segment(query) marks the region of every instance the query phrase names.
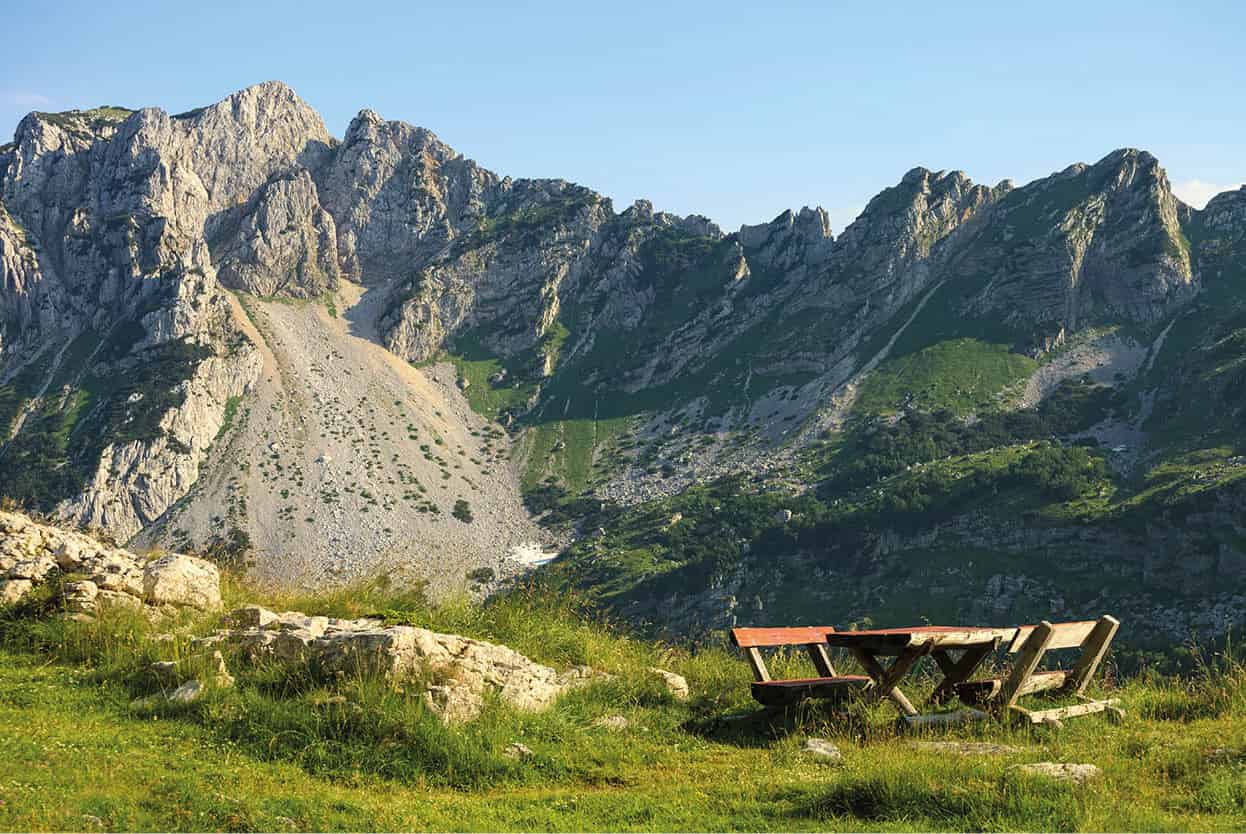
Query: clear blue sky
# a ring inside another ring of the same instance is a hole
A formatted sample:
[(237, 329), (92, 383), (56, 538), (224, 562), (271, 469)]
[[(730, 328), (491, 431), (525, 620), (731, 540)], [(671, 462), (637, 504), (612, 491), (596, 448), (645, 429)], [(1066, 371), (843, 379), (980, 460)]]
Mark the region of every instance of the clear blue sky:
[(236, 89), (267, 79), (285, 80), (322, 114), (338, 137), (361, 107), (426, 127), (466, 155), (503, 175), (563, 177), (603, 191), (621, 208), (641, 196), (661, 210), (706, 214), (727, 228), (771, 218), (786, 207), (826, 206), (837, 233), (870, 196), (914, 166), (965, 170), (976, 182), (1025, 181), (1128, 145), (1155, 152), (1185, 195), (1246, 181), (1246, 6), (1238, 2), (938, 2), (610, 3), (336, 2), (62, 2), (7, 0), (0, 90), (0, 132), (7, 138), (24, 112), (114, 104), (180, 111), (218, 100)]

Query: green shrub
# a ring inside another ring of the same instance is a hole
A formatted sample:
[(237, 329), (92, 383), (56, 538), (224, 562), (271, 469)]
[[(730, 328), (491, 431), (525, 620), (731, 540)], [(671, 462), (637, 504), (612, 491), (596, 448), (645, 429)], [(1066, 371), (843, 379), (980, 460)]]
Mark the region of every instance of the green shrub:
[(466, 574), (466, 578), (471, 582), (478, 584), (486, 584), (492, 582), (495, 578), (496, 574), (492, 567), (482, 567), (470, 570)]

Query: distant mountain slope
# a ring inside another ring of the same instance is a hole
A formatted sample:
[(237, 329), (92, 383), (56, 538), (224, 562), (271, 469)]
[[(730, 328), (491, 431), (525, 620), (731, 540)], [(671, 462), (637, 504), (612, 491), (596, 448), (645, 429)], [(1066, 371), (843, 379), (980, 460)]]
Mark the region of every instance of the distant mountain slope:
[(462, 157), (428, 131), (361, 111), (340, 142), (287, 86), (270, 81), (188, 114), (114, 108), (28, 116), (0, 155), (0, 465), (8, 498), (145, 542), (172, 541), (250, 563), (267, 576), (317, 585), (384, 571), (485, 588), (544, 548), (575, 541), (556, 568), (626, 612), (683, 630), (717, 627), (739, 617), (777, 620), (834, 608), (840, 618), (929, 606), (947, 616), (993, 618), (1119, 606), (1156, 621), (1155, 634), (1218, 633), (1243, 618), (1233, 589), (1246, 569), (1246, 526), (1238, 484), (1242, 463), (1246, 192), (1221, 194), (1199, 212), (1179, 202), (1154, 156), (1127, 148), (1025, 185), (976, 186), (962, 174), (912, 169), (835, 236), (822, 209), (804, 209), (726, 234), (702, 216), (672, 217), (641, 200), (620, 213), (599, 193), (561, 180), (511, 180)]

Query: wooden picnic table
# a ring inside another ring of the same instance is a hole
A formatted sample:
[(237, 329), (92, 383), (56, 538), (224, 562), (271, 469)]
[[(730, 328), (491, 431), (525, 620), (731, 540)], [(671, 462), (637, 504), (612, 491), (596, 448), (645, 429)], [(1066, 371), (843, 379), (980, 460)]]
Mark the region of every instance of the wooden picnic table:
[[(858, 661), (874, 683), (874, 691), (878, 697), (887, 696), (905, 716), (916, 716), (919, 712), (899, 688), (898, 683), (913, 667), (920, 658), (928, 655), (934, 658), (944, 676), (930, 697), (931, 702), (938, 703), (953, 693), (957, 685), (968, 680), (982, 661), (1005, 641), (1010, 641), (1017, 635), (1018, 628), (965, 627), (953, 626), (919, 626), (914, 627), (852, 631), (835, 631), (825, 635), (827, 646), (845, 648)], [(887, 668), (877, 659), (882, 655), (896, 658)], [(960, 656), (952, 657), (952, 651), (958, 651)]]

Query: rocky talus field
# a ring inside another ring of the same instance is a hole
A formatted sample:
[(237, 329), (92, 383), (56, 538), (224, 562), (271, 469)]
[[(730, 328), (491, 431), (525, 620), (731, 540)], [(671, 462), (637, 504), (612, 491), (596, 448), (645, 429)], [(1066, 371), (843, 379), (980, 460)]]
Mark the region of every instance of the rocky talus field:
[(1246, 189), (1218, 195), (1199, 211), (1179, 201), (1153, 155), (1126, 147), (1028, 183), (975, 184), (962, 173), (913, 168), (873, 198), (846, 229), (832, 230), (823, 209), (807, 207), (728, 232), (701, 215), (672, 216), (641, 200), (621, 210), (591, 188), (557, 179), (511, 179), (464, 157), (429, 131), (362, 109), (339, 138), (289, 86), (267, 81), (185, 114), (115, 106), (26, 116), (0, 156), (0, 495), (16, 507), (103, 532), (134, 548), (190, 553), (276, 589), (327, 590), (385, 577), (396, 587), (486, 597), (534, 571), (651, 633), (682, 641), (717, 640), (730, 624), (1002, 622), (1115, 614), (1128, 624), (1120, 640), (1136, 664), (1191, 662), (1191, 643), (1216, 645), (1246, 622), (1246, 447)]
[[(257, 575), (275, 582), (309, 587), (355, 581), (386, 574), (407, 582), (430, 580), (439, 588), (460, 588), (467, 574), (482, 567), (500, 579), (522, 568), (514, 554), (526, 546), (538, 551), (551, 537), (536, 526), (522, 505), (517, 478), (510, 463), (511, 436), (470, 410), (447, 366), (417, 370), (355, 331), (355, 324), (316, 305), (250, 299), (233, 299), (246, 331), (262, 346), (263, 364), (252, 394), (237, 403), (227, 435), (191, 490), (155, 524), (137, 536), (138, 543), (177, 546), (212, 540), (221, 528), (248, 531), (250, 548), (271, 556), (255, 562)], [(469, 518), (453, 515), (458, 501), (468, 508)]]

